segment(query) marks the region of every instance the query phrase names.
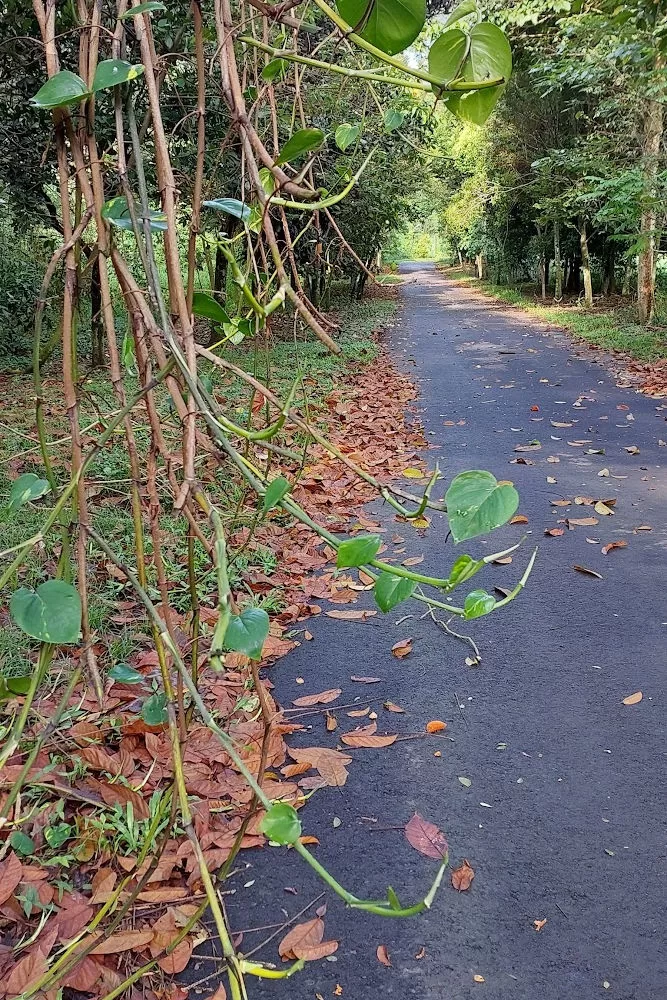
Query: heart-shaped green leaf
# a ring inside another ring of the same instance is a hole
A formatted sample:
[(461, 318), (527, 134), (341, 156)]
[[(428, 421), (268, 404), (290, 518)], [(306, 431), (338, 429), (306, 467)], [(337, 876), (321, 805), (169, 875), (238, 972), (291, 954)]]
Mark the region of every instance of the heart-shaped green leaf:
[(466, 553), (457, 558), (452, 566), (447, 582), (447, 589), (452, 589), (471, 577), (478, 569), (479, 563)]
[(108, 671), (108, 676), (119, 683), (130, 684), (142, 683), (145, 679), (141, 673), (126, 663), (117, 663)]
[[(102, 217), (111, 225), (124, 230), (133, 230), (133, 224), (127, 200), (125, 196), (117, 196), (106, 202), (102, 210)], [(168, 227), (165, 213), (159, 210), (150, 210), (150, 231), (166, 231)], [(137, 217), (140, 231), (143, 227), (143, 221), (140, 210), (137, 208)]]
[(100, 62), (97, 67), (93, 81), (93, 91), (98, 92), (136, 79), (144, 73), (144, 66), (140, 64), (132, 64), (124, 60), (111, 59)]
[(193, 294), (192, 310), (195, 315), (207, 318), (218, 324), (230, 323), (229, 316), (216, 299), (208, 293), (198, 291)]
[(59, 645), (75, 643), (79, 637), (81, 626), (81, 604), (78, 592), (73, 585), (60, 580), (49, 580), (39, 586), (36, 591), (26, 588), (19, 589), (12, 595), (10, 603), (10, 613), (15, 623), (28, 635), (40, 641)]
[(347, 123), (343, 123), (336, 128), (335, 133), (335, 140), (339, 149), (344, 152), (351, 146), (355, 144), (360, 135), (362, 130), (360, 125), (354, 125)]
[(24, 857), (33, 854), (35, 849), (35, 844), (31, 837), (19, 830), (15, 830), (9, 838), (12, 849), (20, 856)]
[(424, 26), (426, 15), (426, 0), (337, 0), (338, 10), (347, 23), (364, 39), (389, 55), (393, 55), (406, 49), (417, 37)]
[(340, 544), (337, 554), (337, 568), (354, 567), (362, 566), (374, 558), (382, 544), (380, 536), (376, 535), (363, 535), (358, 537), (345, 540)]
[(383, 120), (385, 131), (389, 133), (399, 128), (403, 125), (406, 116), (404, 112), (397, 109), (388, 108), (384, 113)]
[(276, 58), (267, 63), (263, 69), (261, 75), (263, 80), (270, 82), (282, 76), (289, 65), (287, 61), (280, 58)]
[(261, 659), (263, 646), (269, 632), (269, 617), (263, 609), (250, 608), (238, 615), (232, 615), (230, 619), (224, 639), (224, 645), (229, 650), (242, 653), (255, 660)]
[(465, 59), (468, 47), (468, 38), (464, 32), (459, 29), (450, 29), (439, 36), (430, 49), (428, 59), (430, 75), (437, 77), (444, 87), (460, 75), (463, 63)]
[(40, 89), (32, 99), (32, 103), (40, 109), (52, 109), (79, 103), (91, 95), (83, 79), (76, 74), (68, 70), (62, 70), (51, 77)]
[(122, 21), (129, 19), (138, 14), (149, 13), (160, 11), (164, 11), (168, 8), (159, 0), (147, 0), (147, 1), (136, 6), (125, 12), (119, 19)]
[(251, 207), (238, 199), (230, 198), (220, 198), (202, 202), (203, 206), (214, 210), (223, 212), (227, 214), (235, 217), (245, 222), (250, 218), (251, 212)]
[(394, 607), (411, 596), (416, 587), (416, 581), (387, 572), (382, 572), (376, 581), (374, 587), (374, 595), (376, 602), (381, 610), (386, 613)]
[(508, 483), (499, 483), (490, 472), (477, 470), (460, 473), (452, 480), (445, 497), (450, 528), (455, 541), (458, 542), (484, 534), (507, 522), (518, 509), (519, 497), (515, 487)]
[(470, 48), (461, 73), (462, 78), (468, 81), (482, 82), (489, 80), (502, 78), (505, 82), (500, 86), (457, 94), (448, 94), (444, 100), (449, 110), (463, 120), (480, 125), (486, 121), (502, 93), (512, 71), (512, 56), (509, 43), (504, 33), (496, 25), (486, 22), (474, 25), (469, 34)]
[(285, 802), (274, 802), (263, 818), (260, 825), (260, 830), (270, 840), (279, 844), (286, 845), (296, 843), (301, 835), (302, 827), (294, 807)]
[(25, 473), (17, 478), (13, 483), (10, 490), (8, 507), (10, 511), (17, 510), (25, 504), (31, 501), (36, 500), (50, 491), (50, 486), (47, 480), (41, 479), (33, 473)]
[(262, 503), (262, 510), (265, 514), (278, 505), (291, 488), (289, 481), (284, 476), (278, 476), (268, 485)]
[(306, 128), (296, 131), (285, 144), (276, 162), (277, 165), (284, 164), (289, 162), (299, 157), (320, 147), (324, 140), (324, 135), (323, 131), (317, 128)]
[(467, 595), (464, 604), (464, 617), (467, 619), (474, 619), (489, 614), (495, 606), (496, 602), (495, 598), (483, 590), (476, 590)]
[(161, 692), (153, 695), (146, 699), (142, 705), (141, 716), (146, 725), (157, 726), (165, 724), (168, 720), (167, 703), (167, 697), (165, 693)]
[(446, 19), (445, 24), (446, 27), (453, 23), (470, 14), (477, 12), (477, 0), (463, 0), (463, 2), (456, 6)]

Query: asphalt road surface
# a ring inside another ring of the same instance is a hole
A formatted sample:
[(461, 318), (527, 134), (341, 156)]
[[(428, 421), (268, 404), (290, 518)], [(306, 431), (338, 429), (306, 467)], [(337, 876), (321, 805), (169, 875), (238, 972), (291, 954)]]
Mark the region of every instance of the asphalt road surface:
[[(431, 718), (447, 721), (446, 736), (401, 741), (383, 750), (355, 750), (346, 787), (319, 790), (301, 813), (305, 831), (320, 838), (317, 856), (355, 894), (382, 897), (390, 883), (405, 903), (419, 899), (430, 883), (436, 865), (408, 846), (401, 829), (416, 810), (447, 833), (453, 865), (467, 857), (476, 874), (470, 890), (459, 894), (446, 881), (430, 913), (407, 920), (390, 920), (350, 911), (327, 891), (326, 937), (341, 941), (334, 959), (315, 962), (287, 982), (249, 981), (251, 998), (457, 1000), (478, 996), (493, 1000), (663, 1000), (667, 995), (667, 950), (665, 946), (665, 698), (667, 655), (667, 446), (667, 402), (622, 389), (594, 351), (578, 352), (564, 334), (540, 326), (439, 276), (429, 264), (403, 265), (402, 311), (386, 342), (398, 364), (415, 378), (421, 392), (418, 407), (434, 450), (424, 454), (431, 467), (437, 459), (446, 478), (468, 468), (488, 469), (516, 484), (528, 524), (504, 527), (488, 539), (454, 547), (438, 514), (422, 535), (378, 506), (388, 537), (400, 532), (410, 555), (426, 555), (420, 569), (442, 576), (460, 551), (493, 552), (529, 533), (511, 565), (490, 566), (478, 586), (507, 588), (518, 579), (534, 545), (540, 549), (527, 590), (509, 608), (468, 626), (483, 654), (480, 667), (465, 665), (471, 649), (420, 616), (424, 608), (409, 603), (360, 624), (317, 617), (308, 626), (314, 636), (271, 671), (278, 698), (286, 704), (303, 694), (341, 686), (343, 702), (372, 700), (380, 715), (378, 732), (418, 733)], [(263, 927), (295, 914), (325, 888), (291, 851), (268, 849), (240, 856), (249, 867), (238, 875), (228, 905), (234, 928)], [(294, 737), (295, 746), (336, 745), (318, 715), (311, 731)], [(597, 516), (590, 506), (552, 504), (576, 496), (616, 500), (612, 515)], [(411, 636), (413, 653), (401, 661), (390, 655), (394, 642)], [(390, 715), (380, 707), (385, 698), (402, 705), (405, 715)], [(367, 687), (349, 680), (352, 675), (376, 675), (382, 681)], [(598, 517), (596, 525), (565, 527), (567, 518)], [(375, 955), (378, 944), (386, 945), (392, 965), (387, 969)], [(267, 933), (249, 931), (244, 937), (243, 951)], [(276, 938), (258, 957), (277, 961)], [(202, 962), (188, 979), (203, 978), (212, 966)], [(641, 690), (640, 703), (627, 706), (621, 700)], [(603, 546), (616, 540), (628, 545), (603, 554)], [(576, 571), (575, 564), (595, 570), (603, 579)], [(551, 527), (566, 528), (562, 536), (544, 536)], [(356, 724), (339, 713), (342, 730)], [(535, 440), (540, 449), (515, 452)], [(534, 464), (508, 464), (521, 456)]]

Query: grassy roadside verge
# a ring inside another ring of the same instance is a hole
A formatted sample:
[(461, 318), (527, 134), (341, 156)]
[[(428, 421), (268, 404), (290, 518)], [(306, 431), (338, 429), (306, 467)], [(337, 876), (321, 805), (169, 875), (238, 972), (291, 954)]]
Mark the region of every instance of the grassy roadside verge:
[(546, 323), (560, 327), (575, 336), (600, 349), (621, 352), (640, 362), (649, 363), (667, 358), (667, 326), (657, 324), (648, 328), (641, 326), (636, 322), (634, 307), (619, 296), (596, 305), (592, 311), (586, 311), (575, 301), (568, 301), (559, 305), (542, 303), (538, 296), (524, 288), (512, 288), (481, 280), (460, 269), (443, 266), (439, 268), (444, 275), (497, 300), (519, 308)]
[[(398, 305), (389, 288), (384, 294), (353, 302), (342, 296), (334, 301), (341, 355), (334, 356), (317, 341), (277, 337), (271, 346), (251, 345), (229, 349), (230, 361), (266, 380), (279, 395), (286, 398), (298, 371), (301, 379), (294, 402), (316, 422), (328, 412), (325, 400), (335, 386), (345, 386), (345, 373), (357, 373), (375, 359), (378, 348), (373, 333), (390, 321)], [(44, 475), (35, 433), (31, 392), (24, 375), (0, 378), (1, 431), (0, 436), (0, 553), (37, 533), (52, 502), (50, 496), (9, 513), (7, 502), (12, 482), (24, 472)], [(134, 539), (128, 487), (129, 471), (125, 448), (119, 439), (108, 444), (92, 465), (88, 482), (93, 525), (131, 565), (134, 561)], [(108, 661), (125, 661), (142, 641), (143, 624), (119, 622), (118, 605), (125, 595), (124, 586), (102, 565), (90, 560), (91, 625)], [(58, 371), (44, 372), (47, 432), (54, 466), (61, 482), (67, 478), (69, 440)], [(167, 512), (160, 522), (174, 607), (189, 601), (186, 563), (187, 541), (179, 518)], [(23, 675), (31, 672), (35, 644), (13, 624), (5, 607), (0, 602), (0, 675)], [(81, 383), (82, 422), (93, 439), (115, 409), (115, 400), (109, 397), (108, 375), (93, 373)], [(53, 574), (59, 550), (59, 536), (54, 532), (34, 551), (14, 585), (36, 586)], [(215, 392), (234, 404), (234, 417), (241, 426), (248, 420), (253, 401), (243, 384), (203, 365), (201, 371), (211, 378)], [(238, 484), (221, 470), (214, 473), (219, 509), (231, 528), (244, 523), (243, 494)], [(232, 585), (241, 585), (245, 574), (254, 571), (270, 575), (276, 566), (276, 556), (264, 545), (254, 545), (233, 560)], [(180, 430), (165, 391), (156, 394), (165, 436), (176, 453), (179, 446)], [(266, 592), (256, 603), (270, 613), (281, 609), (281, 592), (277, 589)], [(125, 378), (128, 397), (136, 390), (136, 378), (130, 369)], [(288, 443), (299, 451), (306, 443), (302, 435), (295, 431)], [(216, 581), (201, 551), (202, 575), (209, 574), (212, 592)], [(138, 410), (137, 439), (139, 447), (147, 442)]]

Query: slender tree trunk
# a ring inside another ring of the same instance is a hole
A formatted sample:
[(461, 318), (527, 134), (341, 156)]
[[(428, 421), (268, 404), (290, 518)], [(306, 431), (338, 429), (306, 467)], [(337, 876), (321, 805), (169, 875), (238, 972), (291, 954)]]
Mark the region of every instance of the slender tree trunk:
[(627, 297), (630, 295), (632, 274), (632, 264), (629, 259), (626, 264), (621, 292), (621, 296)]
[(563, 269), (561, 255), (560, 232), (560, 223), (558, 220), (554, 222), (553, 232), (554, 240), (554, 266), (555, 278), (554, 301), (561, 302), (563, 295)]
[(579, 225), (581, 256), (581, 267), (583, 276), (584, 290), (584, 301), (585, 307), (589, 309), (593, 307), (593, 300), (592, 281), (590, 263), (590, 257), (588, 245), (588, 239), (586, 223), (584, 220), (580, 220)]
[(477, 274), (478, 279), (482, 280), (486, 279), (487, 275), (487, 264), (485, 255), (482, 251), (476, 256)]
[(105, 354), (104, 350), (105, 334), (102, 313), (102, 305), (101, 290), (98, 267), (93, 267), (91, 274), (91, 364), (93, 368), (103, 367), (105, 363)]
[[(637, 276), (638, 307), (639, 321), (646, 326), (653, 321), (655, 310), (655, 282), (656, 270), (657, 184), (660, 150), (664, 127), (664, 116), (662, 103), (648, 99), (645, 104), (642, 161), (644, 188), (643, 197), (644, 203), (640, 225), (640, 249), (638, 257)], [(661, 56), (656, 61), (656, 70), (664, 62)]]

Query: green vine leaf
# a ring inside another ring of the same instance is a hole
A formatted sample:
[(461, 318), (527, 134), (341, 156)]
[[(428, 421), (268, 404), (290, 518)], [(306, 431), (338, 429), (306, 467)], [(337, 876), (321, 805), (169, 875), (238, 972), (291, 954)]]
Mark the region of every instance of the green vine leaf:
[(467, 595), (464, 604), (464, 617), (467, 619), (473, 619), (487, 615), (494, 609), (496, 602), (495, 598), (487, 592), (483, 590), (476, 590)]
[(276, 507), (289, 491), (291, 489), (291, 485), (287, 479), (282, 476), (278, 476), (268, 485), (262, 503), (262, 512), (267, 513), (272, 509)]
[(146, 724), (152, 726), (158, 726), (163, 725), (168, 721), (167, 702), (167, 697), (164, 691), (151, 696), (144, 701), (141, 711), (141, 717)]
[(477, 569), (479, 563), (468, 554), (464, 554), (457, 558), (452, 566), (447, 582), (447, 589), (452, 589), (471, 577)]
[(25, 857), (34, 853), (35, 849), (35, 844), (31, 837), (19, 830), (15, 830), (9, 838), (12, 849), (21, 857)]
[(222, 198), (204, 201), (203, 206), (214, 210), (223, 212), (239, 219), (245, 222), (250, 218), (251, 212), (251, 207), (238, 199), (230, 198)]
[[(133, 225), (127, 198), (123, 196), (118, 196), (107, 201), (104, 205), (102, 211), (102, 216), (110, 225), (123, 230), (133, 230)], [(150, 210), (150, 230), (163, 232), (168, 228), (166, 216), (161, 210)], [(144, 227), (140, 210), (137, 208), (137, 217), (140, 230)]]
[(16, 479), (13, 483), (10, 490), (8, 507), (10, 511), (15, 511), (27, 503), (37, 499), (50, 492), (50, 486), (47, 480), (41, 479), (33, 473), (25, 473)]
[(263, 818), (260, 825), (260, 830), (269, 840), (282, 845), (287, 845), (296, 843), (301, 835), (302, 826), (294, 807), (285, 802), (274, 802)]
[(268, 82), (271, 82), (283, 75), (289, 64), (286, 60), (279, 58), (271, 60), (263, 69), (261, 75), (262, 79)]
[(365, 535), (354, 538), (348, 539), (340, 543), (337, 554), (337, 568), (358, 567), (367, 563), (375, 557), (382, 544), (380, 536), (376, 535)]
[(224, 639), (224, 645), (229, 650), (242, 653), (255, 660), (261, 659), (263, 646), (269, 632), (270, 624), (268, 614), (262, 609), (250, 608), (238, 615), (232, 615), (230, 619)]
[(231, 322), (227, 313), (216, 299), (208, 293), (198, 291), (193, 294), (192, 310), (195, 315), (207, 318), (220, 325)]
[(28, 635), (40, 641), (58, 645), (78, 642), (81, 626), (81, 602), (76, 588), (70, 584), (60, 580), (48, 580), (34, 591), (25, 587), (15, 591), (10, 600), (10, 614), (15, 623)]
[(401, 127), (403, 125), (406, 116), (404, 112), (397, 109), (388, 108), (385, 112), (383, 118), (384, 127), (386, 132), (390, 133)]
[(315, 128), (305, 128), (295, 132), (285, 144), (276, 162), (276, 165), (285, 164), (299, 157), (320, 147), (324, 141), (324, 133), (321, 129)]
[(361, 134), (362, 129), (360, 125), (354, 125), (347, 123), (343, 123), (337, 127), (334, 134), (336, 143), (339, 149), (344, 152), (351, 146), (355, 144)]
[(424, 25), (426, 17), (426, 0), (337, 0), (337, 6), (341, 15), (361, 37), (389, 55), (394, 55), (406, 49), (419, 35)]
[(411, 596), (416, 588), (416, 581), (384, 571), (378, 578), (374, 587), (374, 596), (379, 608), (385, 613)]
[[(460, 75), (462, 64), (466, 56), (468, 45), (468, 38), (464, 32), (459, 29), (450, 29), (439, 36), (430, 49), (428, 58), (429, 72), (440, 80), (444, 86)], [(434, 90), (438, 89), (434, 85)]]
[(141, 673), (126, 663), (117, 663), (108, 671), (108, 676), (119, 683), (128, 684), (133, 684), (142, 683), (145, 679)]
[(163, 11), (167, 9), (165, 5), (157, 0), (147, 0), (147, 1), (136, 6), (125, 12), (118, 20), (125, 21), (139, 14)]
[(116, 60), (112, 59), (99, 62), (93, 80), (93, 92), (99, 92), (134, 80), (144, 73), (144, 67), (141, 63), (134, 65), (124, 60)]
[(460, 473), (452, 480), (445, 497), (450, 528), (455, 542), (476, 537), (489, 532), (507, 522), (517, 510), (519, 502), (519, 495), (511, 483), (499, 483), (490, 472), (477, 470)]
[(62, 70), (50, 78), (40, 89), (32, 99), (32, 104), (41, 109), (53, 109), (79, 103), (89, 97), (91, 93), (83, 79), (76, 74), (68, 70)]
[(445, 21), (445, 28), (466, 16), (467, 16), (478, 11), (477, 0), (462, 0), (464, 1), (454, 8)]
[(488, 118), (500, 97), (512, 72), (512, 56), (510, 46), (506, 36), (496, 25), (486, 22), (474, 25), (469, 34), (469, 52), (460, 74), (463, 80), (481, 82), (494, 79), (503, 78), (505, 83), (498, 86), (459, 94), (447, 94), (444, 100), (449, 110), (461, 119), (479, 125), (483, 124)]

